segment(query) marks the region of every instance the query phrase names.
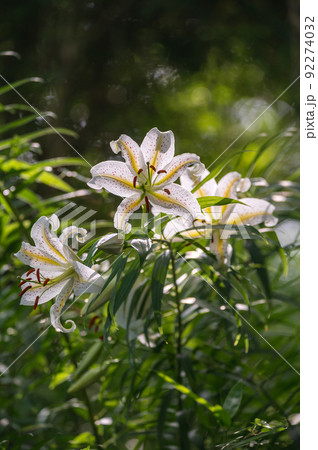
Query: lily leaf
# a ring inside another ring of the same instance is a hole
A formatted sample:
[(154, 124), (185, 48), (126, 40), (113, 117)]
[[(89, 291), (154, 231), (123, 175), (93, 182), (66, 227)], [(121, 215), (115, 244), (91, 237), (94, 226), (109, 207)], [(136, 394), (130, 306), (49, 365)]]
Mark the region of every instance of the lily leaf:
[(239, 203), (244, 205), (244, 203), (236, 199), (227, 198), (218, 196), (205, 196), (203, 197), (197, 198), (198, 202), (200, 205), (202, 209), (212, 206), (216, 205), (221, 206), (235, 203)]
[(184, 385), (178, 383), (170, 377), (162, 372), (156, 372), (160, 377), (170, 384), (177, 390), (182, 393), (191, 398), (199, 404), (204, 406), (211, 412), (212, 412), (216, 419), (228, 428), (231, 424), (231, 418), (228, 412), (219, 405), (213, 405), (203, 398), (196, 394)]

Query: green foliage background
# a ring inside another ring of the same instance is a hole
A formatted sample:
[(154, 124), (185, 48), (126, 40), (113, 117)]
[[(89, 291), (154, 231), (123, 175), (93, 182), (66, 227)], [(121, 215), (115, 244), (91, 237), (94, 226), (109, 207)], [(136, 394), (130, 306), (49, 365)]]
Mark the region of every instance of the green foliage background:
[[(88, 191), (85, 181), (89, 178), (89, 166), (27, 106), (3, 81), (0, 87), (0, 263), (1, 267), (0, 340), (1, 354), (0, 433), (1, 447), (10, 449), (89, 448), (129, 449), (168, 448), (196, 449), (233, 448), (298, 448), (298, 375), (230, 309), (212, 288), (211, 284), (233, 305), (245, 305), (241, 313), (298, 371), (298, 244), (281, 249), (272, 232), (267, 234), (269, 245), (260, 240), (236, 241), (232, 268), (215, 270), (215, 260), (209, 255), (189, 262), (199, 271), (195, 275), (179, 256), (174, 263), (182, 308), (182, 359), (177, 361), (178, 314), (171, 261), (167, 276), (158, 262), (155, 271), (162, 279), (153, 278), (155, 257), (147, 256), (142, 267), (133, 249), (117, 289), (125, 286), (137, 269), (134, 315), (146, 321), (152, 346), (128, 340), (126, 331), (119, 326), (111, 329), (108, 349), (98, 340), (104, 326), (88, 328), (89, 320), (96, 314), (106, 321), (105, 305), (85, 316), (81, 313), (84, 303), (79, 299), (66, 315), (75, 318), (78, 327), (75, 333), (66, 337), (48, 328), (49, 304), (34, 312), (20, 306), (17, 286), (23, 267), (11, 256), (29, 236), (31, 226), (40, 215), (50, 215), (70, 201), (97, 211), (98, 233), (110, 232), (117, 198)], [(68, 0), (20, 0), (2, 5), (0, 51), (18, 52), (20, 56), (0, 55), (0, 72), (10, 83), (26, 79), (16, 88), (93, 165), (112, 156), (108, 142), (125, 132), (139, 142), (151, 127), (175, 131), (177, 152), (197, 152), (208, 167), (298, 75), (298, 3), (294, 1), (222, 1), (118, 1), (72, 2)], [(275, 204), (279, 220), (298, 219), (298, 83), (294, 84), (260, 119), (213, 164), (212, 169), (237, 170), (245, 176), (265, 177), (271, 186), (257, 188), (255, 196), (284, 200)], [(158, 292), (162, 283), (168, 286), (162, 300), (162, 339), (152, 313), (153, 292)], [(181, 379), (177, 380), (176, 364), (181, 366)], [(182, 255), (195, 247), (178, 248)], [(214, 407), (223, 406), (223, 416)], [(186, 299), (196, 297), (196, 304)]]

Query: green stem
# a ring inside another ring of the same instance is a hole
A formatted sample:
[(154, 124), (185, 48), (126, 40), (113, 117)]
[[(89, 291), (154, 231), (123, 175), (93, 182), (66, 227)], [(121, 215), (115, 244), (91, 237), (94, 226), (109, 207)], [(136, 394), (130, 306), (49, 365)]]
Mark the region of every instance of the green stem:
[[(181, 364), (182, 352), (182, 332), (181, 301), (177, 284), (176, 265), (175, 256), (171, 244), (169, 244), (171, 257), (172, 270), (174, 289), (175, 287), (175, 297), (177, 308), (177, 325), (176, 348), (176, 378), (178, 383), (182, 385), (182, 368)], [(187, 429), (187, 425), (183, 416), (183, 403), (182, 396), (181, 392), (178, 392), (178, 409), (179, 415), (178, 419), (179, 427), (179, 434), (180, 448), (186, 450), (188, 447)]]
[[(102, 445), (102, 443), (95, 423), (93, 410), (92, 405), (88, 396), (86, 389), (82, 389), (84, 401), (88, 410), (89, 418), (93, 433), (95, 437), (97, 446), (98, 445)], [(67, 334), (62, 334), (65, 339), (68, 348), (71, 361), (73, 365), (77, 368), (77, 364), (76, 360), (72, 357), (71, 347), (71, 343)]]
[(177, 308), (177, 382), (181, 384), (182, 379), (181, 372), (181, 363), (182, 343), (182, 329), (181, 310), (181, 306), (178, 288), (177, 283), (176, 270), (174, 253), (170, 245), (171, 256), (172, 270), (173, 280), (175, 291), (175, 297)]

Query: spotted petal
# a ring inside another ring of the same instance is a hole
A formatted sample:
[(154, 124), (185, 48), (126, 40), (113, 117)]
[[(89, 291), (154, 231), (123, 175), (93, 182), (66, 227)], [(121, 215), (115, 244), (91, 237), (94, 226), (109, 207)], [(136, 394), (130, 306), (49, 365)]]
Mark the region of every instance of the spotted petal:
[(128, 221), (130, 217), (141, 205), (145, 203), (145, 202), (141, 195), (133, 195), (133, 196), (125, 198), (120, 204), (117, 209), (114, 219), (114, 226), (119, 230), (121, 230), (128, 234), (131, 230), (131, 226)]
[(267, 201), (262, 199), (250, 198), (243, 198), (239, 200), (245, 204), (237, 204), (229, 205), (224, 214), (222, 219), (222, 223), (241, 225), (256, 225), (264, 222), (266, 226), (273, 226), (277, 224), (278, 219), (273, 216), (274, 211), (275, 207)]
[(72, 291), (73, 287), (73, 281), (72, 279), (68, 281), (60, 292), (50, 310), (50, 314), (51, 322), (52, 326), (58, 331), (68, 333), (73, 332), (76, 328), (75, 323), (71, 320), (66, 320), (65, 324), (66, 323), (71, 323), (71, 328), (66, 328), (62, 325), (60, 319), (62, 314), (62, 311), (66, 301), (70, 295)]
[(34, 268), (40, 268), (47, 271), (62, 272), (66, 269), (60, 263), (44, 252), (36, 247), (26, 242), (22, 242), (21, 248), (15, 255), (20, 261), (27, 265)]
[(87, 183), (91, 188), (98, 189), (104, 188), (109, 192), (116, 195), (123, 197), (127, 197), (133, 195), (136, 190), (133, 184), (134, 176), (129, 169), (125, 163), (117, 161), (105, 161), (107, 162), (102, 162), (96, 165), (91, 169), (92, 179)]
[(63, 246), (56, 235), (51, 228), (56, 228), (57, 229), (59, 225), (59, 221), (56, 215), (54, 215), (52, 220), (45, 216), (40, 217), (34, 224), (31, 230), (31, 236), (35, 243), (36, 247), (52, 258), (55, 261), (62, 265), (67, 265), (67, 261), (63, 250)]
[(201, 164), (199, 156), (195, 154), (188, 153), (184, 153), (173, 158), (171, 162), (166, 166), (165, 165), (164, 170), (168, 173), (163, 173), (158, 175), (154, 180), (154, 186), (160, 189), (168, 184), (172, 183), (178, 179), (188, 166), (193, 165)]
[(52, 285), (48, 284), (44, 287), (43, 284), (39, 284), (36, 276), (34, 272), (27, 277), (25, 273), (22, 277), (22, 279), (31, 278), (31, 281), (24, 283), (21, 287), (22, 290), (31, 285), (31, 289), (29, 289), (22, 295), (20, 304), (23, 305), (33, 306), (35, 302), (37, 296), (39, 296), (38, 304), (42, 304), (47, 302), (58, 295), (65, 285), (70, 279), (65, 279)]
[(140, 169), (146, 170), (146, 167), (143, 155), (137, 143), (132, 139), (128, 135), (122, 134), (117, 141), (111, 141), (110, 145), (114, 153), (119, 154), (117, 153), (121, 152), (129, 169), (133, 175), (136, 175)]
[(144, 156), (145, 162), (149, 162), (149, 164), (155, 167), (157, 171), (163, 169), (172, 159), (174, 157), (175, 145), (174, 135), (172, 131), (160, 132), (157, 128), (153, 128), (148, 132), (143, 141), (141, 145), (141, 150)]
[(100, 292), (104, 285), (105, 281), (97, 272), (80, 262), (74, 260), (73, 266), (77, 274), (77, 276), (74, 282), (74, 292), (76, 296), (82, 295), (84, 293), (96, 293)]
[(171, 184), (166, 187), (167, 190), (156, 190), (149, 193), (148, 198), (152, 205), (156, 207), (156, 210), (169, 214), (173, 214), (184, 217), (188, 225), (192, 224), (193, 220), (197, 218), (201, 213), (200, 207), (194, 195), (181, 186), (175, 184)]

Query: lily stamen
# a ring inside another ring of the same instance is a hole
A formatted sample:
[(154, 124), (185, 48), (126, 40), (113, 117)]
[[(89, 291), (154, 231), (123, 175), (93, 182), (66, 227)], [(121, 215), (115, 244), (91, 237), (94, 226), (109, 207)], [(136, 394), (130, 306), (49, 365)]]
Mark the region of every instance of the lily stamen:
[(21, 281), (18, 285), (18, 287), (22, 286), (23, 284), (29, 281), (31, 281), (31, 278), (27, 278), (27, 279)]
[(170, 189), (164, 188), (166, 189), (162, 189), (169, 195), (171, 194), (169, 190)]
[(31, 286), (27, 286), (27, 287), (23, 289), (19, 295), (20, 297), (26, 292), (33, 287)]
[(37, 308), (39, 299), (41, 297), (37, 296), (34, 303), (33, 310), (35, 310)]
[(142, 171), (143, 173), (143, 169), (140, 169), (138, 170), (138, 174), (139, 176)]
[(156, 172), (156, 168), (152, 165), (148, 166), (155, 172)]
[(166, 173), (167, 173), (167, 171), (162, 169), (161, 171), (160, 169), (157, 173), (157, 174)]
[(36, 276), (39, 283), (41, 284), (40, 271), (39, 267), (36, 271)]
[(135, 189), (136, 187), (137, 178), (139, 177), (135, 176), (133, 180), (133, 185)]
[(147, 196), (145, 196), (146, 210), (148, 214), (150, 211), (150, 206), (149, 201)]
[(44, 282), (43, 283), (44, 288), (50, 280), (50, 278), (46, 278)]
[(29, 270), (26, 274), (27, 277), (36, 270), (33, 268)]

